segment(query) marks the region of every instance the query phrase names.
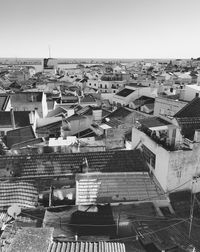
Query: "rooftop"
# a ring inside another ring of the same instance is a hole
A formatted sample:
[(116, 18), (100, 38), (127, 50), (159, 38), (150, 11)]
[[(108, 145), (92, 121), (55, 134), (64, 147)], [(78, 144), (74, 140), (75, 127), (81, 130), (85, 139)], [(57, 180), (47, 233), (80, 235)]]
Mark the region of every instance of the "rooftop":
[(140, 201), (151, 201), (157, 199), (166, 199), (164, 192), (159, 184), (155, 178), (149, 176), (148, 172), (136, 173), (133, 172), (129, 173), (96, 173), (78, 174), (76, 175), (77, 185), (77, 196), (76, 203), (79, 205), (85, 205), (106, 203)]
[(89, 168), (88, 167), (89, 172), (101, 171), (102, 172), (140, 172), (147, 171), (147, 167), (144, 163), (142, 156), (139, 150), (117, 150), (113, 151), (104, 151), (81, 153), (73, 153), (59, 154), (55, 153), (47, 154), (26, 155), (12, 156), (0, 156), (0, 174), (1, 178), (9, 176), (5, 172), (6, 169), (8, 174), (11, 171), (15, 172), (15, 177), (32, 178), (55, 176), (65, 176), (68, 174), (73, 174), (81, 171), (83, 164), (84, 159), (86, 158), (88, 162)]
[(23, 208), (30, 207), (35, 207), (35, 206), (37, 202), (38, 193), (36, 187), (35, 189), (34, 185), (28, 182), (13, 182), (3, 181), (5, 182), (0, 182), (0, 196), (1, 194), (0, 201), (0, 207), (8, 207), (15, 203), (16, 203)]
[(80, 103), (92, 103), (96, 102), (96, 99), (91, 95), (85, 95), (80, 101)]
[[(29, 117), (30, 111), (14, 111), (15, 126), (18, 127), (24, 127), (30, 125), (30, 119)], [(12, 127), (11, 112), (9, 111), (0, 111), (0, 127), (8, 127), (6, 126)]]
[(51, 241), (53, 230), (52, 228), (23, 228), (22, 230), (18, 230), (11, 244), (7, 250), (7, 252), (14, 252), (12, 251), (19, 252), (43, 252), (47, 251), (48, 248)]
[(53, 110), (48, 113), (47, 116), (48, 117), (52, 117), (64, 115), (67, 113), (67, 110), (62, 107), (58, 106), (60, 107), (57, 107)]
[(139, 120), (139, 123), (146, 127), (147, 128), (152, 129), (156, 127), (160, 127), (170, 125), (172, 124), (167, 121), (161, 118), (157, 117), (150, 117), (148, 118), (147, 118)]
[(198, 97), (194, 99), (186, 105), (179, 111), (174, 115), (174, 117), (179, 118), (183, 118), (190, 117), (188, 118), (196, 117), (200, 117), (200, 98)]
[(133, 113), (133, 111), (127, 108), (123, 107), (120, 107), (118, 108), (114, 111), (107, 115), (108, 118), (124, 118), (128, 116), (129, 114)]
[(124, 89), (120, 91), (117, 93), (116, 94), (116, 95), (124, 97), (127, 97), (128, 96), (136, 90), (134, 90), (126, 88), (124, 88)]
[(23, 142), (32, 140), (36, 138), (33, 130), (32, 126), (28, 126), (20, 128), (12, 130), (11, 130), (7, 132), (6, 141), (7, 146), (10, 148), (12, 147), (12, 145), (21, 143)]
[(15, 93), (11, 95), (11, 104), (19, 103), (23, 103), (26, 104), (24, 103), (37, 102), (41, 102), (42, 100), (43, 93), (41, 92), (18, 92), (20, 93)]
[(126, 251), (124, 243), (114, 242), (107, 242), (103, 241), (97, 242), (86, 242), (81, 241), (73, 242), (58, 242), (54, 241), (50, 246), (47, 252), (68, 252), (66, 251), (75, 252), (119, 252), (124, 252)]

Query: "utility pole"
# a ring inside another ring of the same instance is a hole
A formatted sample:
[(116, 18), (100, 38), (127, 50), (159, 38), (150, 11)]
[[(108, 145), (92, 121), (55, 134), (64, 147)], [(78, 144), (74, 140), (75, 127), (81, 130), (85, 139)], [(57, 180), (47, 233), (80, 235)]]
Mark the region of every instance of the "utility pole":
[(198, 180), (198, 176), (197, 176), (193, 177), (193, 179), (191, 189), (191, 203), (190, 214), (190, 218), (189, 233), (189, 238), (191, 237), (192, 225), (193, 219), (194, 207), (196, 196), (195, 192), (197, 180)]

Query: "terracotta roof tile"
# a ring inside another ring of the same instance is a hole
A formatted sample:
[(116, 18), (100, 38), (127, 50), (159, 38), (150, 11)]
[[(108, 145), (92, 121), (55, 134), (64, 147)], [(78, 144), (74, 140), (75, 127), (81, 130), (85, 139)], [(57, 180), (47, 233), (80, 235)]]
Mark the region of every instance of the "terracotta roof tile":
[(83, 241), (85, 242), (80, 241), (76, 242), (73, 242), (69, 241), (71, 242), (53, 242), (50, 246), (47, 252), (69, 252), (67, 251), (74, 252), (105, 252), (103, 251), (110, 252), (124, 252), (126, 251), (124, 243), (114, 242), (104, 242), (106, 241), (95, 242)]
[(2, 178), (7, 176), (12, 171), (15, 177), (33, 178), (38, 177), (59, 176), (63, 176), (67, 174), (75, 173), (80, 172), (83, 161), (85, 157), (88, 162), (89, 167), (89, 171), (94, 172), (94, 171), (109, 172), (128, 172), (147, 171), (147, 168), (144, 163), (143, 159), (139, 150), (118, 150), (116, 151), (106, 151), (82, 153), (75, 153), (57, 154), (57, 153), (34, 155), (24, 156), (26, 155), (12, 156), (4, 156), (0, 157), (0, 175)]
[(9, 182), (5, 181), (7, 182), (1, 182), (0, 185), (0, 207), (6, 207), (10, 206), (15, 203), (22, 207), (34, 207), (37, 202), (37, 198), (38, 194), (37, 190), (34, 186), (33, 184), (26, 182)]
[(76, 174), (77, 186), (77, 197), (76, 201), (78, 205), (87, 205), (101, 203), (121, 202), (140, 201), (147, 201), (157, 199), (166, 199), (164, 192), (160, 185), (146, 172), (140, 173), (136, 173), (133, 172), (129, 173), (100, 173)]

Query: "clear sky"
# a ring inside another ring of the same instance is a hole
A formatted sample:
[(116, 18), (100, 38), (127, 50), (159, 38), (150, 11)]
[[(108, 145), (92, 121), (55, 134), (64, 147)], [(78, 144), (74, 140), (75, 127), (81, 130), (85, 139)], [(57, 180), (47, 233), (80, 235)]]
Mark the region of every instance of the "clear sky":
[(186, 58), (195, 58), (200, 56), (200, 0), (1, 0), (0, 11), (0, 57), (48, 57), (48, 47), (50, 44), (52, 57), (75, 58)]

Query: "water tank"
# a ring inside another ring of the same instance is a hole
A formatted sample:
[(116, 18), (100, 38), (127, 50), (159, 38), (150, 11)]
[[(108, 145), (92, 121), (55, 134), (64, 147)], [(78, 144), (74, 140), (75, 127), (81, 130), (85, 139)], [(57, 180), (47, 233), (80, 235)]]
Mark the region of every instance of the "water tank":
[(93, 112), (93, 120), (96, 121), (101, 121), (102, 119), (102, 109), (94, 109)]

